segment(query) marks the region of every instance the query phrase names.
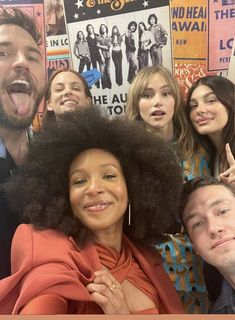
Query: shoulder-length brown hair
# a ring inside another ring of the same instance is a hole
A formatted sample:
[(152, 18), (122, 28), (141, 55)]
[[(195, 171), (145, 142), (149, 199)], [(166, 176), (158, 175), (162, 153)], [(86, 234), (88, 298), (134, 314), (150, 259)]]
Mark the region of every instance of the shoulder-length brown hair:
[(164, 67), (160, 66), (149, 66), (151, 67), (146, 67), (140, 70), (132, 82), (129, 88), (127, 99), (126, 111), (128, 119), (133, 120), (143, 121), (140, 116), (139, 107), (139, 102), (141, 97), (151, 78), (156, 74), (160, 74), (169, 86), (175, 101), (175, 106), (173, 118), (174, 133), (175, 139), (174, 143), (178, 157), (182, 160), (189, 158), (193, 155), (194, 143), (190, 128), (188, 128), (185, 112), (185, 108), (179, 86), (176, 80), (170, 72), (169, 70)]

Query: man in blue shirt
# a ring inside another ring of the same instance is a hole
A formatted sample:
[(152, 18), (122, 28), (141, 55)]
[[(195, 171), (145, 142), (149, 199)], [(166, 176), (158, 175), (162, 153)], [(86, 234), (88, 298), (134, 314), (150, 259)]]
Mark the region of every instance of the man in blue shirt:
[(219, 270), (223, 278), (222, 286), (219, 297), (211, 307), (210, 313), (235, 313), (235, 196), (230, 186), (221, 182), (216, 179), (211, 177), (205, 178), (198, 177), (185, 183), (182, 194), (180, 213), (182, 222), (186, 230), (190, 237), (195, 252), (201, 256), (205, 261)]
[[(0, 112), (0, 182), (3, 186), (10, 176), (15, 173), (17, 166), (22, 165), (27, 151), (29, 137), (28, 130), (38, 109), (39, 104), (44, 94), (45, 82), (45, 70), (42, 52), (40, 48), (41, 42), (41, 36), (32, 18), (25, 14), (20, 10), (16, 8), (10, 8), (4, 9), (3, 6), (0, 10)], [(0, 194), (0, 279), (10, 275), (10, 249), (12, 237), (19, 222), (19, 218), (10, 211), (2, 188)]]

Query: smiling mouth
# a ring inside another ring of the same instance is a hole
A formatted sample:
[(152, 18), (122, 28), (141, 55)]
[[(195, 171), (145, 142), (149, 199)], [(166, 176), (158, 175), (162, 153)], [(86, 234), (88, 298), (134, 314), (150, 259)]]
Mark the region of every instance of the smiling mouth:
[(210, 118), (202, 118), (196, 121), (197, 125), (200, 125), (198, 126), (206, 124), (211, 120), (213, 119)]
[(212, 249), (219, 247), (221, 247), (228, 244), (234, 240), (234, 238), (227, 238), (229, 239), (224, 239), (216, 242), (212, 247)]
[(111, 205), (111, 202), (107, 201), (101, 201), (103, 202), (99, 202), (89, 203), (84, 206), (84, 209), (88, 211), (89, 212), (99, 212), (104, 210)]
[(61, 103), (62, 105), (67, 106), (74, 105), (78, 105), (78, 102), (74, 100), (68, 99), (70, 100), (66, 100)]

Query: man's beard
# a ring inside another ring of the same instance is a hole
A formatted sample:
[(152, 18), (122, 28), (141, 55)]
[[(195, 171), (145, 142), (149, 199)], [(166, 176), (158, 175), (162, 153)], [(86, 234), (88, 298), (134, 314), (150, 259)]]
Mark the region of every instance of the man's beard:
[(43, 96), (43, 94), (42, 92), (35, 101), (33, 108), (33, 110), (31, 114), (25, 117), (23, 117), (20, 119), (15, 118), (17, 117), (11, 116), (5, 113), (2, 105), (2, 101), (0, 99), (0, 126), (7, 129), (16, 130), (21, 130), (26, 129), (31, 125), (34, 118), (37, 112), (38, 108), (38, 107)]

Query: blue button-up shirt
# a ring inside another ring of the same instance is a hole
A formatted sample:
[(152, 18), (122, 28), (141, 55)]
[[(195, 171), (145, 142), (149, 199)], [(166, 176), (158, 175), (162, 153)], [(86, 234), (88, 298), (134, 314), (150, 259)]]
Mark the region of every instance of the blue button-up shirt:
[(210, 313), (217, 314), (234, 314), (235, 312), (235, 291), (233, 287), (225, 280), (224, 280), (222, 285), (221, 292), (221, 293), (219, 297), (213, 305), (210, 311)]
[(6, 159), (6, 149), (0, 137), (0, 158)]

